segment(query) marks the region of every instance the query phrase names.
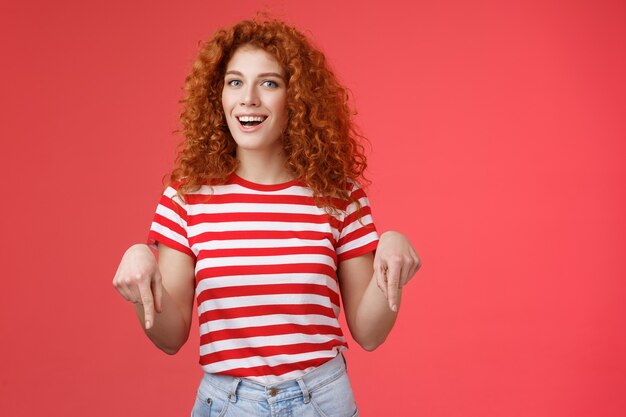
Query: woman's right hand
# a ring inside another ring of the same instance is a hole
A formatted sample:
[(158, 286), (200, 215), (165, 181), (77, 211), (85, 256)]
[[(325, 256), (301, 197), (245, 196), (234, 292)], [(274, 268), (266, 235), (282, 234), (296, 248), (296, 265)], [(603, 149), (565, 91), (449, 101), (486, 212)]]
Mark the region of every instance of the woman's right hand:
[(144, 311), (145, 328), (149, 330), (154, 322), (155, 310), (159, 313), (162, 311), (162, 297), (163, 291), (162, 280), (158, 265), (153, 254), (148, 246), (144, 244), (137, 244), (130, 247), (124, 254), (113, 280), (113, 285), (116, 289), (126, 300), (135, 304), (142, 304)]

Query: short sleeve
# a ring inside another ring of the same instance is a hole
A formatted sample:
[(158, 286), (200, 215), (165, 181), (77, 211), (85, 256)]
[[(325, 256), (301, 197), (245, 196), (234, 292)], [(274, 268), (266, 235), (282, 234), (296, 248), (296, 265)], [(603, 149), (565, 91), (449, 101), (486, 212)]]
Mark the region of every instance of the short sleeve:
[(165, 189), (160, 199), (149, 231), (147, 244), (155, 250), (157, 242), (162, 243), (172, 248), (187, 254), (195, 259), (195, 255), (191, 249), (188, 239), (187, 230), (187, 211), (185, 203), (177, 196), (176, 184), (172, 184)]
[(342, 223), (339, 238), (336, 249), (337, 256), (339, 262), (362, 255), (375, 250), (377, 246), (379, 238), (372, 216), (369, 201), (364, 190), (355, 184), (352, 190), (352, 197), (360, 203), (361, 208), (357, 211), (357, 204), (353, 201), (346, 209)]

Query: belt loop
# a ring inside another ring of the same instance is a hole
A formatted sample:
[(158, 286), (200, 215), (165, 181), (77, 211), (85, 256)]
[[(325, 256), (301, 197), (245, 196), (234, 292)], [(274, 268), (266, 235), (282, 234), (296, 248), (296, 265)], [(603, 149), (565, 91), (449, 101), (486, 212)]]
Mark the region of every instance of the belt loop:
[(302, 378), (297, 378), (296, 380), (303, 394), (304, 402), (306, 404), (308, 404), (310, 400), (311, 397), (309, 392)]
[(343, 360), (344, 364), (344, 366), (347, 372), (347, 362), (345, 357), (342, 352), (338, 353), (340, 354)]
[(235, 378), (231, 386), (231, 389), (228, 396), (230, 402), (235, 403), (237, 400), (236, 391), (239, 384), (241, 380), (240, 378)]

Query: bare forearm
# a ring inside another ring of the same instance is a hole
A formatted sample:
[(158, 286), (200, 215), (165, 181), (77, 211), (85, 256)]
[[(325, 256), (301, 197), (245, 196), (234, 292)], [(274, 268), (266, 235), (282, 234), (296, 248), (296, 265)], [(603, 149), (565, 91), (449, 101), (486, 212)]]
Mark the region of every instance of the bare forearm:
[(155, 315), (154, 322), (151, 328), (146, 331), (145, 327), (144, 308), (142, 304), (134, 304), (135, 311), (145, 333), (157, 347), (166, 353), (171, 354), (175, 354), (184, 344), (188, 338), (190, 323), (186, 322), (183, 315), (174, 301), (164, 288), (162, 300), (162, 311)]
[[(355, 339), (363, 348), (369, 351), (374, 349), (383, 343), (392, 329), (397, 317), (397, 312), (393, 312), (389, 307), (388, 301), (377, 285), (375, 279), (371, 279), (365, 291), (357, 309), (356, 322), (356, 331), (352, 332)], [(401, 289), (399, 295), (401, 298)]]

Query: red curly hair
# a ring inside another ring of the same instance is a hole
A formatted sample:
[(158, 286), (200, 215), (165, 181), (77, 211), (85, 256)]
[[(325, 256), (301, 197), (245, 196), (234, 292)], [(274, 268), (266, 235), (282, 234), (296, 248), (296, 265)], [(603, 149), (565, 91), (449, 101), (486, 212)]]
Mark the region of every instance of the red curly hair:
[(185, 97), (179, 102), (184, 105), (180, 117), (184, 138), (170, 180), (183, 182), (179, 190), (181, 197), (205, 184), (224, 184), (237, 167), (236, 145), (227, 125), (221, 99), (225, 73), (228, 62), (236, 50), (245, 45), (261, 48), (272, 55), (286, 72), (288, 123), (282, 138), (287, 170), (311, 189), (318, 206), (333, 210), (339, 208), (339, 201), (351, 202), (350, 192), (353, 181), (362, 185), (367, 181), (363, 175), (367, 165), (360, 139), (364, 139), (353, 122), (348, 93), (330, 69), (322, 52), (313, 47), (306, 37), (293, 27), (281, 21), (267, 19), (244, 20), (229, 28), (218, 30), (212, 38), (202, 44), (192, 69), (185, 81)]

